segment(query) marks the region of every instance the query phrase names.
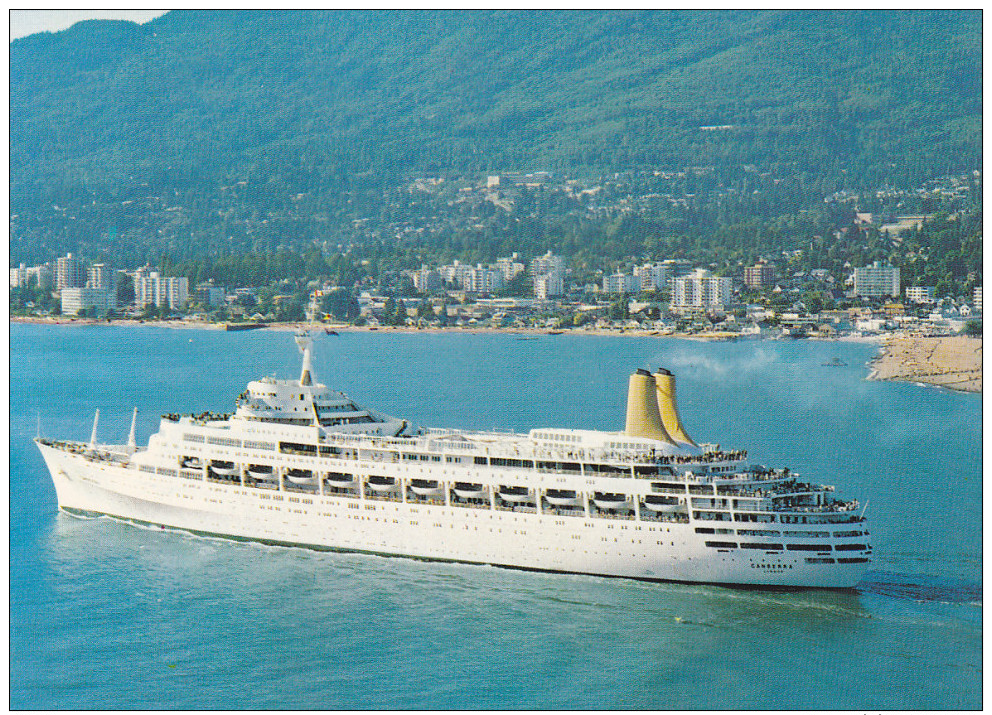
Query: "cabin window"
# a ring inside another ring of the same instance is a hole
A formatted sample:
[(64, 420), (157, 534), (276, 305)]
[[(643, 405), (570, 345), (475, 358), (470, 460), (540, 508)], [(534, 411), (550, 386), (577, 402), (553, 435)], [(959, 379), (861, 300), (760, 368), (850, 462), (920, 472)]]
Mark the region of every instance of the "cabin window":
[(773, 551), (779, 551), (783, 550), (783, 545), (779, 543), (741, 543), (740, 546), (743, 549), (757, 549)]
[(224, 446), (241, 447), (241, 440), (221, 437), (208, 437), (206, 441), (209, 444)]

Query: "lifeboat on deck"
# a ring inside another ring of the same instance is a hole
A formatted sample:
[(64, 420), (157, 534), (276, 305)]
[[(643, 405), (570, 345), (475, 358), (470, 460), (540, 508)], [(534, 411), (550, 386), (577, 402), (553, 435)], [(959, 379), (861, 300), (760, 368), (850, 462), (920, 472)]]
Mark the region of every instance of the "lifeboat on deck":
[(199, 458), (195, 457), (184, 457), (181, 462), (181, 467), (189, 469), (199, 469), (202, 467), (202, 463)]
[(603, 510), (614, 511), (629, 507), (628, 499), (626, 495), (609, 493), (595, 493), (593, 501), (598, 508)]
[(434, 480), (414, 479), (410, 481), (410, 489), (419, 496), (435, 496), (443, 494), (443, 490), (439, 482)]
[(396, 479), (394, 478), (381, 476), (369, 476), (366, 482), (369, 488), (377, 492), (386, 492), (396, 488)]
[(574, 490), (562, 490), (548, 489), (545, 493), (545, 499), (551, 504), (557, 506), (575, 506), (580, 504), (579, 498)]
[(678, 499), (673, 497), (651, 496), (649, 495), (644, 498), (643, 504), (644, 508), (660, 513), (671, 513), (684, 511), (684, 505), (679, 503)]
[(268, 465), (249, 465), (247, 472), (250, 477), (257, 480), (270, 480), (275, 478), (276, 476), (272, 466)]
[(463, 483), (456, 483), (453, 489), (454, 493), (459, 497), (465, 499), (480, 498), (484, 498), (486, 495), (483, 485), (479, 484)]
[(286, 473), (286, 478), (292, 483), (296, 485), (312, 485), (317, 481), (312, 471), (301, 469), (289, 469)]
[(506, 502), (517, 503), (521, 503), (530, 501), (530, 494), (528, 488), (524, 487), (510, 487), (500, 486), (498, 493), (501, 499)]
[(237, 476), (240, 472), (239, 468), (229, 461), (218, 461), (220, 460), (211, 462), (210, 466), (210, 470), (218, 475), (227, 476)]
[(327, 474), (325, 482), (330, 486), (340, 488), (349, 488), (355, 485), (356, 481), (357, 481), (355, 475), (346, 473), (338, 473), (332, 472)]

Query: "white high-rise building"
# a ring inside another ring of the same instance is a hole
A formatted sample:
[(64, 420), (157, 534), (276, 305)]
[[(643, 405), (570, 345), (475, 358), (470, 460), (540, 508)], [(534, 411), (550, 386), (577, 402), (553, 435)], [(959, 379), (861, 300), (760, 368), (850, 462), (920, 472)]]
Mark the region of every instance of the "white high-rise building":
[(61, 309), (63, 315), (77, 315), (81, 310), (94, 308), (97, 315), (104, 315), (107, 311), (116, 309), (116, 297), (114, 292), (105, 288), (83, 287), (68, 287), (61, 290)]
[(510, 281), (525, 270), (525, 265), (517, 261), (518, 253), (514, 253), (509, 257), (498, 258), (496, 262), (496, 269), (502, 272), (505, 281)]
[(534, 293), (536, 298), (543, 300), (553, 297), (562, 295), (564, 292), (564, 277), (560, 271), (554, 271), (552, 272), (540, 275), (534, 277)]
[(665, 288), (669, 277), (668, 266), (662, 263), (652, 264), (648, 263), (633, 269), (634, 276), (640, 279), (640, 290), (650, 291), (651, 290), (661, 290)]
[(564, 273), (565, 266), (563, 257), (554, 255), (550, 250), (543, 256), (534, 258), (531, 263), (531, 269), (532, 275), (542, 275), (557, 270)]
[(617, 272), (617, 273), (604, 277), (603, 286), (604, 292), (611, 294), (627, 294), (636, 293), (641, 290), (641, 284), (640, 279), (636, 276)]
[(27, 279), (30, 283), (31, 279), (35, 279), (38, 288), (49, 289), (53, 286), (53, 277), (51, 268), (46, 263), (38, 266), (27, 268)]
[(430, 292), (439, 288), (441, 284), (441, 277), (437, 270), (430, 268), (426, 266), (422, 266), (422, 268), (413, 272), (412, 278), (416, 290), (420, 292)]
[(973, 300), (975, 311), (980, 314), (982, 313), (982, 307), (983, 291), (982, 286), (976, 286), (973, 291)]
[(474, 268), (470, 268), (462, 274), (462, 287), (466, 292), (483, 293), (492, 293), (504, 288), (504, 281), (502, 272), (491, 268), (486, 268), (479, 264)]
[(674, 278), (672, 282), (672, 292), (670, 304), (672, 309), (680, 309), (697, 308), (701, 309), (722, 308), (731, 303), (732, 299), (732, 279), (728, 277), (720, 277), (714, 276), (706, 269), (698, 268), (688, 275)]
[(931, 303), (935, 302), (935, 287), (916, 286), (905, 288), (905, 295), (906, 299), (914, 303), (921, 304)]
[(27, 266), (22, 262), (18, 267), (10, 269), (10, 288), (17, 288), (27, 284)]
[(103, 263), (91, 265), (87, 272), (88, 278), (87, 283), (87, 287), (96, 288), (111, 288), (111, 274)]
[(854, 268), (854, 293), (860, 297), (882, 297), (887, 296), (898, 297), (900, 293), (900, 269), (889, 265), (881, 265), (879, 261), (875, 261), (872, 266)]
[(564, 294), (565, 261), (563, 257), (554, 255), (550, 250), (545, 255), (532, 259), (530, 268), (533, 285), (534, 295), (539, 298), (544, 299)]
[(56, 288), (59, 290), (69, 287), (84, 287), (86, 282), (86, 272), (81, 261), (74, 257), (72, 253), (68, 253), (66, 256), (58, 258), (56, 262)]
[(144, 268), (135, 272), (134, 280), (135, 302), (138, 308), (143, 308), (149, 305), (163, 306), (168, 305), (170, 309), (176, 310), (188, 302), (188, 277), (162, 277), (156, 270), (146, 273)]

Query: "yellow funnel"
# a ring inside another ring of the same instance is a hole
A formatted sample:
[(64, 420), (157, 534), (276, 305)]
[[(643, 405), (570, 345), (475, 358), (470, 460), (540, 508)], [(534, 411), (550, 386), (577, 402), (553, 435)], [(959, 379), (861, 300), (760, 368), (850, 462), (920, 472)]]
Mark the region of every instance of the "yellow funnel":
[(654, 380), (656, 384), (657, 395), (656, 399), (665, 430), (677, 441), (690, 444), (694, 446), (698, 446), (684, 430), (677, 408), (675, 378), (673, 374), (664, 368), (660, 368), (654, 376)]
[(629, 436), (649, 438), (661, 440), (672, 444), (676, 444), (665, 428), (659, 409), (654, 378), (647, 370), (639, 369), (634, 374), (630, 376), (628, 394), (625, 433)]

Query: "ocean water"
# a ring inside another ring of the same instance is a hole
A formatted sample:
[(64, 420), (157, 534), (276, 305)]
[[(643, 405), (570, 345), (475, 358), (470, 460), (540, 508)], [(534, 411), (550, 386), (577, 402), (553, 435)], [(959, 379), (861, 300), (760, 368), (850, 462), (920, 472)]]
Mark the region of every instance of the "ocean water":
[[(373, 407), (430, 426), (527, 430), (539, 426), (622, 429), (627, 377), (636, 367), (669, 367), (678, 377), (679, 409), (693, 438), (749, 449), (750, 461), (792, 468), (867, 503), (876, 557), (872, 568), (856, 591), (773, 592), (549, 574), (237, 543), (59, 514), (49, 476), (31, 439), (37, 434), (86, 440), (98, 407), (101, 441), (124, 442), (134, 405), (139, 408), (138, 441), (145, 442), (163, 412), (228, 411), (248, 381), (263, 375), (296, 376), (299, 359), (289, 333), (15, 325), (10, 329), (10, 707), (17, 708), (347, 708), (969, 709), (982, 707), (981, 398), (907, 384), (865, 382), (874, 346), (849, 343), (779, 342), (704, 343), (670, 339), (560, 335), (523, 341), (511, 335), (348, 333), (316, 340), (317, 378)], [(848, 367), (821, 366), (836, 356)]]

